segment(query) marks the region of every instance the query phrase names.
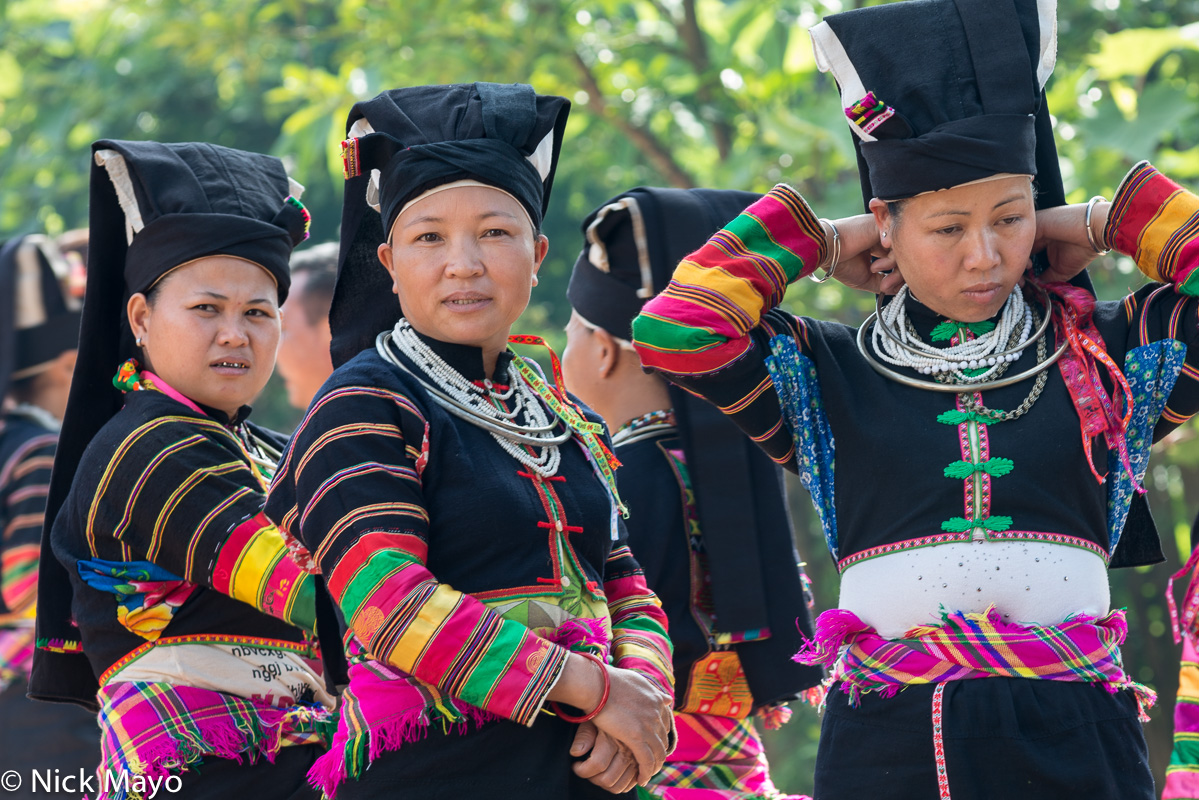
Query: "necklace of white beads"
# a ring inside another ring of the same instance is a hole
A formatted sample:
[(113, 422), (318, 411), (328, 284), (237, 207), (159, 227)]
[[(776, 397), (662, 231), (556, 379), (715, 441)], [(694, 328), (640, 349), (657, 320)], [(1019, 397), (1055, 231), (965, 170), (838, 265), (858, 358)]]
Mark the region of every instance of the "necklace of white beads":
[[(571, 438), (572, 430), (545, 407), (511, 361), (508, 366), (508, 390), (497, 392), (491, 379), (484, 379), (482, 387), (466, 378), (437, 355), (418, 335), (405, 318), (401, 318), (392, 330), (380, 333), (376, 340), (376, 349), (385, 360), (421, 381), (432, 399), (452, 414), (489, 432), (502, 449), (527, 468), (543, 477), (555, 475), (561, 463), (560, 445)], [(393, 346), (417, 367), (412, 368), (393, 353)]]
[[(909, 368), (922, 374), (937, 376), (950, 372), (956, 384), (982, 383), (996, 377), (1003, 372), (1008, 364), (1019, 359), (1025, 348), (1041, 337), (1032, 335), (1034, 316), (1031, 308), (1018, 287), (1011, 293), (994, 328), (987, 332), (948, 347), (940, 348), (922, 341), (907, 317), (905, 300), (910, 292), (905, 285), (887, 306), (880, 310), (872, 334), (872, 344), (879, 358), (892, 365)], [(970, 375), (964, 373), (968, 369), (985, 371)]]

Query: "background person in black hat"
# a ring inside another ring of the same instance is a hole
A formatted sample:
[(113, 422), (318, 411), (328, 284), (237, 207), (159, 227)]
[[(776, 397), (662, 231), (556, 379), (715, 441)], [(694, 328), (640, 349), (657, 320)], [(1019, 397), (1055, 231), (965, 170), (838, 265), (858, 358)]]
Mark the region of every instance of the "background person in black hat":
[(350, 666), (337, 737), (311, 776), (330, 798), (391, 797), (398, 786), (426, 798), (460, 798), (482, 792), (500, 797), (575, 798), (624, 793), (659, 770), (670, 744), (671, 672), (664, 616), (627, 547), (607, 437), (597, 417), (548, 383), (533, 366), (508, 349), (510, 327), (526, 307), (549, 242), (540, 232), (569, 105), (563, 98), (537, 95), (529, 85), (474, 84), (394, 89), (355, 106), (349, 116), (340, 272), (331, 315), (335, 370), (294, 435), (270, 495), (266, 512), (310, 552), (340, 613)]
[(37, 643), (29, 694), (40, 699), (73, 702), (100, 712), (101, 763), (93, 790), (101, 797), (141, 796), (163, 786), (182, 797), (216, 797), (236, 788), (270, 797), (313, 796), (304, 774), (326, 743), (322, 728), (334, 704), (316, 662), (313, 580), (290, 558), (282, 535), (260, 512), (283, 440), (246, 422), (248, 405), (270, 376), (279, 335), (279, 304), (287, 297), (289, 252), (306, 234), (307, 216), (278, 159), (205, 144), (101, 141), (93, 145), (88, 283), (79, 352), (49, 497), (40, 571)]
[(37, 571), (44, 514), (54, 454), (74, 367), (83, 284), (82, 264), (74, 272), (54, 240), (44, 235), (30, 235), (13, 240), (0, 248), (0, 295), (8, 303), (0, 317), (0, 382), (4, 403), (0, 429), (0, 600), (0, 746), (4, 766), (73, 770), (96, 762), (97, 753), (95, 719), (79, 709), (34, 703), (25, 697), (35, 642), (34, 623)]
[(575, 265), (567, 295), (573, 309), (562, 359), (567, 386), (604, 418), (613, 432), (614, 451), (621, 462), (617, 482), (630, 511), (628, 536), (652, 590), (661, 598), (669, 620), (676, 685), (675, 722), (680, 741), (663, 770), (651, 782), (651, 793), (668, 797), (675, 787), (707, 791), (704, 797), (778, 797), (754, 720), (775, 728), (791, 714), (783, 703), (813, 691), (824, 677), (821, 668), (797, 664), (790, 658), (813, 632), (779, 469), (714, 408), (644, 369), (630, 342), (632, 321), (646, 301), (666, 286), (676, 263), (761, 195), (738, 191), (688, 190), (639, 187), (610, 200), (584, 219), (584, 247)]
[[(864, 195), (872, 214), (838, 221), (819, 220), (795, 190), (779, 185), (680, 264), (669, 287), (648, 304), (633, 326), (641, 360), (722, 408), (777, 461), (798, 472), (811, 495), (841, 578), (840, 608), (822, 613), (802, 660), (832, 666), (834, 682), (823, 721), (813, 794), (823, 800), (865, 797), (1151, 798), (1154, 791), (1138, 717), (1153, 696), (1123, 669), (1119, 648), (1128, 633), (1122, 610), (1111, 611), (1106, 569), (1161, 562), (1160, 543), (1134, 501), (1152, 443), (1199, 409), (1193, 280), (1196, 199), (1143, 163), (1132, 170), (1113, 200), (1063, 207), (1042, 85), (1052, 70), (1056, 28), (1053, 3), (930, 0), (869, 7), (829, 17), (813, 30), (818, 63), (835, 75), (859, 153)], [(818, 264), (852, 287), (901, 292), (856, 330), (778, 310), (788, 283), (813, 273)], [(1154, 282), (1116, 303), (1096, 303), (1077, 273), (1107, 246), (1131, 255)], [(1051, 264), (1039, 280), (1028, 269), (1033, 252), (1045, 248)]]

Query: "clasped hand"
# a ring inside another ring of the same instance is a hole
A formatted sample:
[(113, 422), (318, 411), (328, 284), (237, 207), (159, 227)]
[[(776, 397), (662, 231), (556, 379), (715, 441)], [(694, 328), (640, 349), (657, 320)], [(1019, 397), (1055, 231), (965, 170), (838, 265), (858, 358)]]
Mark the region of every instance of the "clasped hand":
[[(671, 697), (648, 678), (635, 671), (607, 665), (602, 668), (607, 670), (610, 687), (608, 700), (594, 719), (580, 724), (570, 750), (571, 755), (581, 758), (573, 766), (575, 774), (615, 794), (629, 791), (636, 785), (645, 785), (662, 767), (672, 745), (673, 721)], [(599, 694), (591, 691), (601, 678), (595, 665), (575, 656), (567, 664), (563, 675), (551, 696), (560, 695), (562, 700), (583, 709), (595, 708)], [(576, 693), (579, 700), (573, 700), (567, 695)]]

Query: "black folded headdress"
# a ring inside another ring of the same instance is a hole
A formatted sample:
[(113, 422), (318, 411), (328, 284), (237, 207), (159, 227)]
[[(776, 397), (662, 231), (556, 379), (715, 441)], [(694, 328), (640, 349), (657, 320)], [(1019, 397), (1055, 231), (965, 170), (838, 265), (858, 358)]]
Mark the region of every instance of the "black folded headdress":
[[(790, 658), (812, 634), (780, 469), (717, 408), (672, 385), (669, 389), (692, 483), (710, 571), (712, 596), (721, 633), (735, 634), (770, 629), (770, 638), (735, 645), (757, 706), (782, 702), (821, 682), (821, 669), (797, 664)], [(591, 213), (583, 223), (584, 247), (574, 267), (567, 293), (572, 309), (589, 322), (622, 339), (631, 340), (631, 323), (644, 303), (666, 287), (678, 262), (705, 243), (709, 237), (762, 195), (730, 190), (638, 188), (617, 196)]]
[[(204, 143), (164, 143), (102, 140), (94, 143), (90, 181), (88, 277), (80, 331), (79, 350), (48, 497), (39, 576), (38, 639), (63, 638), (70, 625), (70, 596), (68, 575), (51, 552), (49, 531), (69, 491), (82, 454), (102, 426), (121, 409), (124, 399), (111, 380), (123, 361), (137, 354), (125, 310), (130, 294), (147, 291), (169, 271), (201, 257), (223, 255), (245, 259), (262, 267), (276, 280), (280, 304), (286, 297), (290, 281), (288, 263), (292, 248), (307, 237), (309, 215), (297, 198), (302, 188), (289, 179), (280, 159)], [(92, 682), (90, 667), (80, 654), (37, 651), (33, 674), (41, 694), (69, 696)]]
[(1006, 173), (1035, 175), (1044, 198), (1039, 207), (1058, 205), (1061, 180), (1043, 89), (1056, 59), (1056, 0), (908, 0), (833, 14), (811, 29), (818, 67), (836, 77), (857, 150), (864, 198), (900, 199)]
[(376, 254), (404, 205), (432, 188), (465, 178), (496, 187), (512, 195), (525, 208), (535, 229), (539, 229), (546, 211), (570, 104), (562, 97), (537, 95), (530, 85), (480, 83), (392, 89), (352, 107), (347, 122), (347, 139), (343, 146), (346, 183), (344, 196), (338, 281), (330, 314), (333, 364), (338, 366), (372, 345), (377, 334), (393, 325), (400, 315), (398, 307), (384, 301), (391, 293), (391, 282)]
[(0, 247), (0, 298), (4, 298), (4, 306), (0, 311), (0, 398), (7, 394), (12, 382), (36, 375), (61, 354), (77, 347), (84, 278), (82, 268), (73, 270), (53, 239), (37, 234), (17, 238)]

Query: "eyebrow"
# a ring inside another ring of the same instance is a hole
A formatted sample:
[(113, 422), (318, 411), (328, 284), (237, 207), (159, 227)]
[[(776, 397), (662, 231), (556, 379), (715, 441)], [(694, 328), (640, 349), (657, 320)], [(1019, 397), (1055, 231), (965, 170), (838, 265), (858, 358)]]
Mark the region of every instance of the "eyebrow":
[[(198, 294), (210, 297), (218, 300), (227, 301), (231, 298), (212, 290), (199, 290)], [(249, 304), (268, 304), (271, 302), (269, 298), (254, 298), (246, 302)]]
[[(440, 223), (445, 222), (445, 218), (433, 215), (422, 215), (412, 219), (402, 227), (406, 228), (423, 223)], [(474, 221), (480, 221), (494, 217), (499, 217), (515, 221), (519, 221), (519, 217), (513, 214), (503, 211), (495, 210), (479, 214)]]
[[(969, 216), (970, 212), (962, 210), (946, 210), (929, 214), (928, 219), (947, 216)], [(1026, 195), (1020, 194), (1009, 196), (1009, 197), (1000, 201), (993, 206), (992, 210), (995, 210), (1007, 204), (1023, 199)]]

